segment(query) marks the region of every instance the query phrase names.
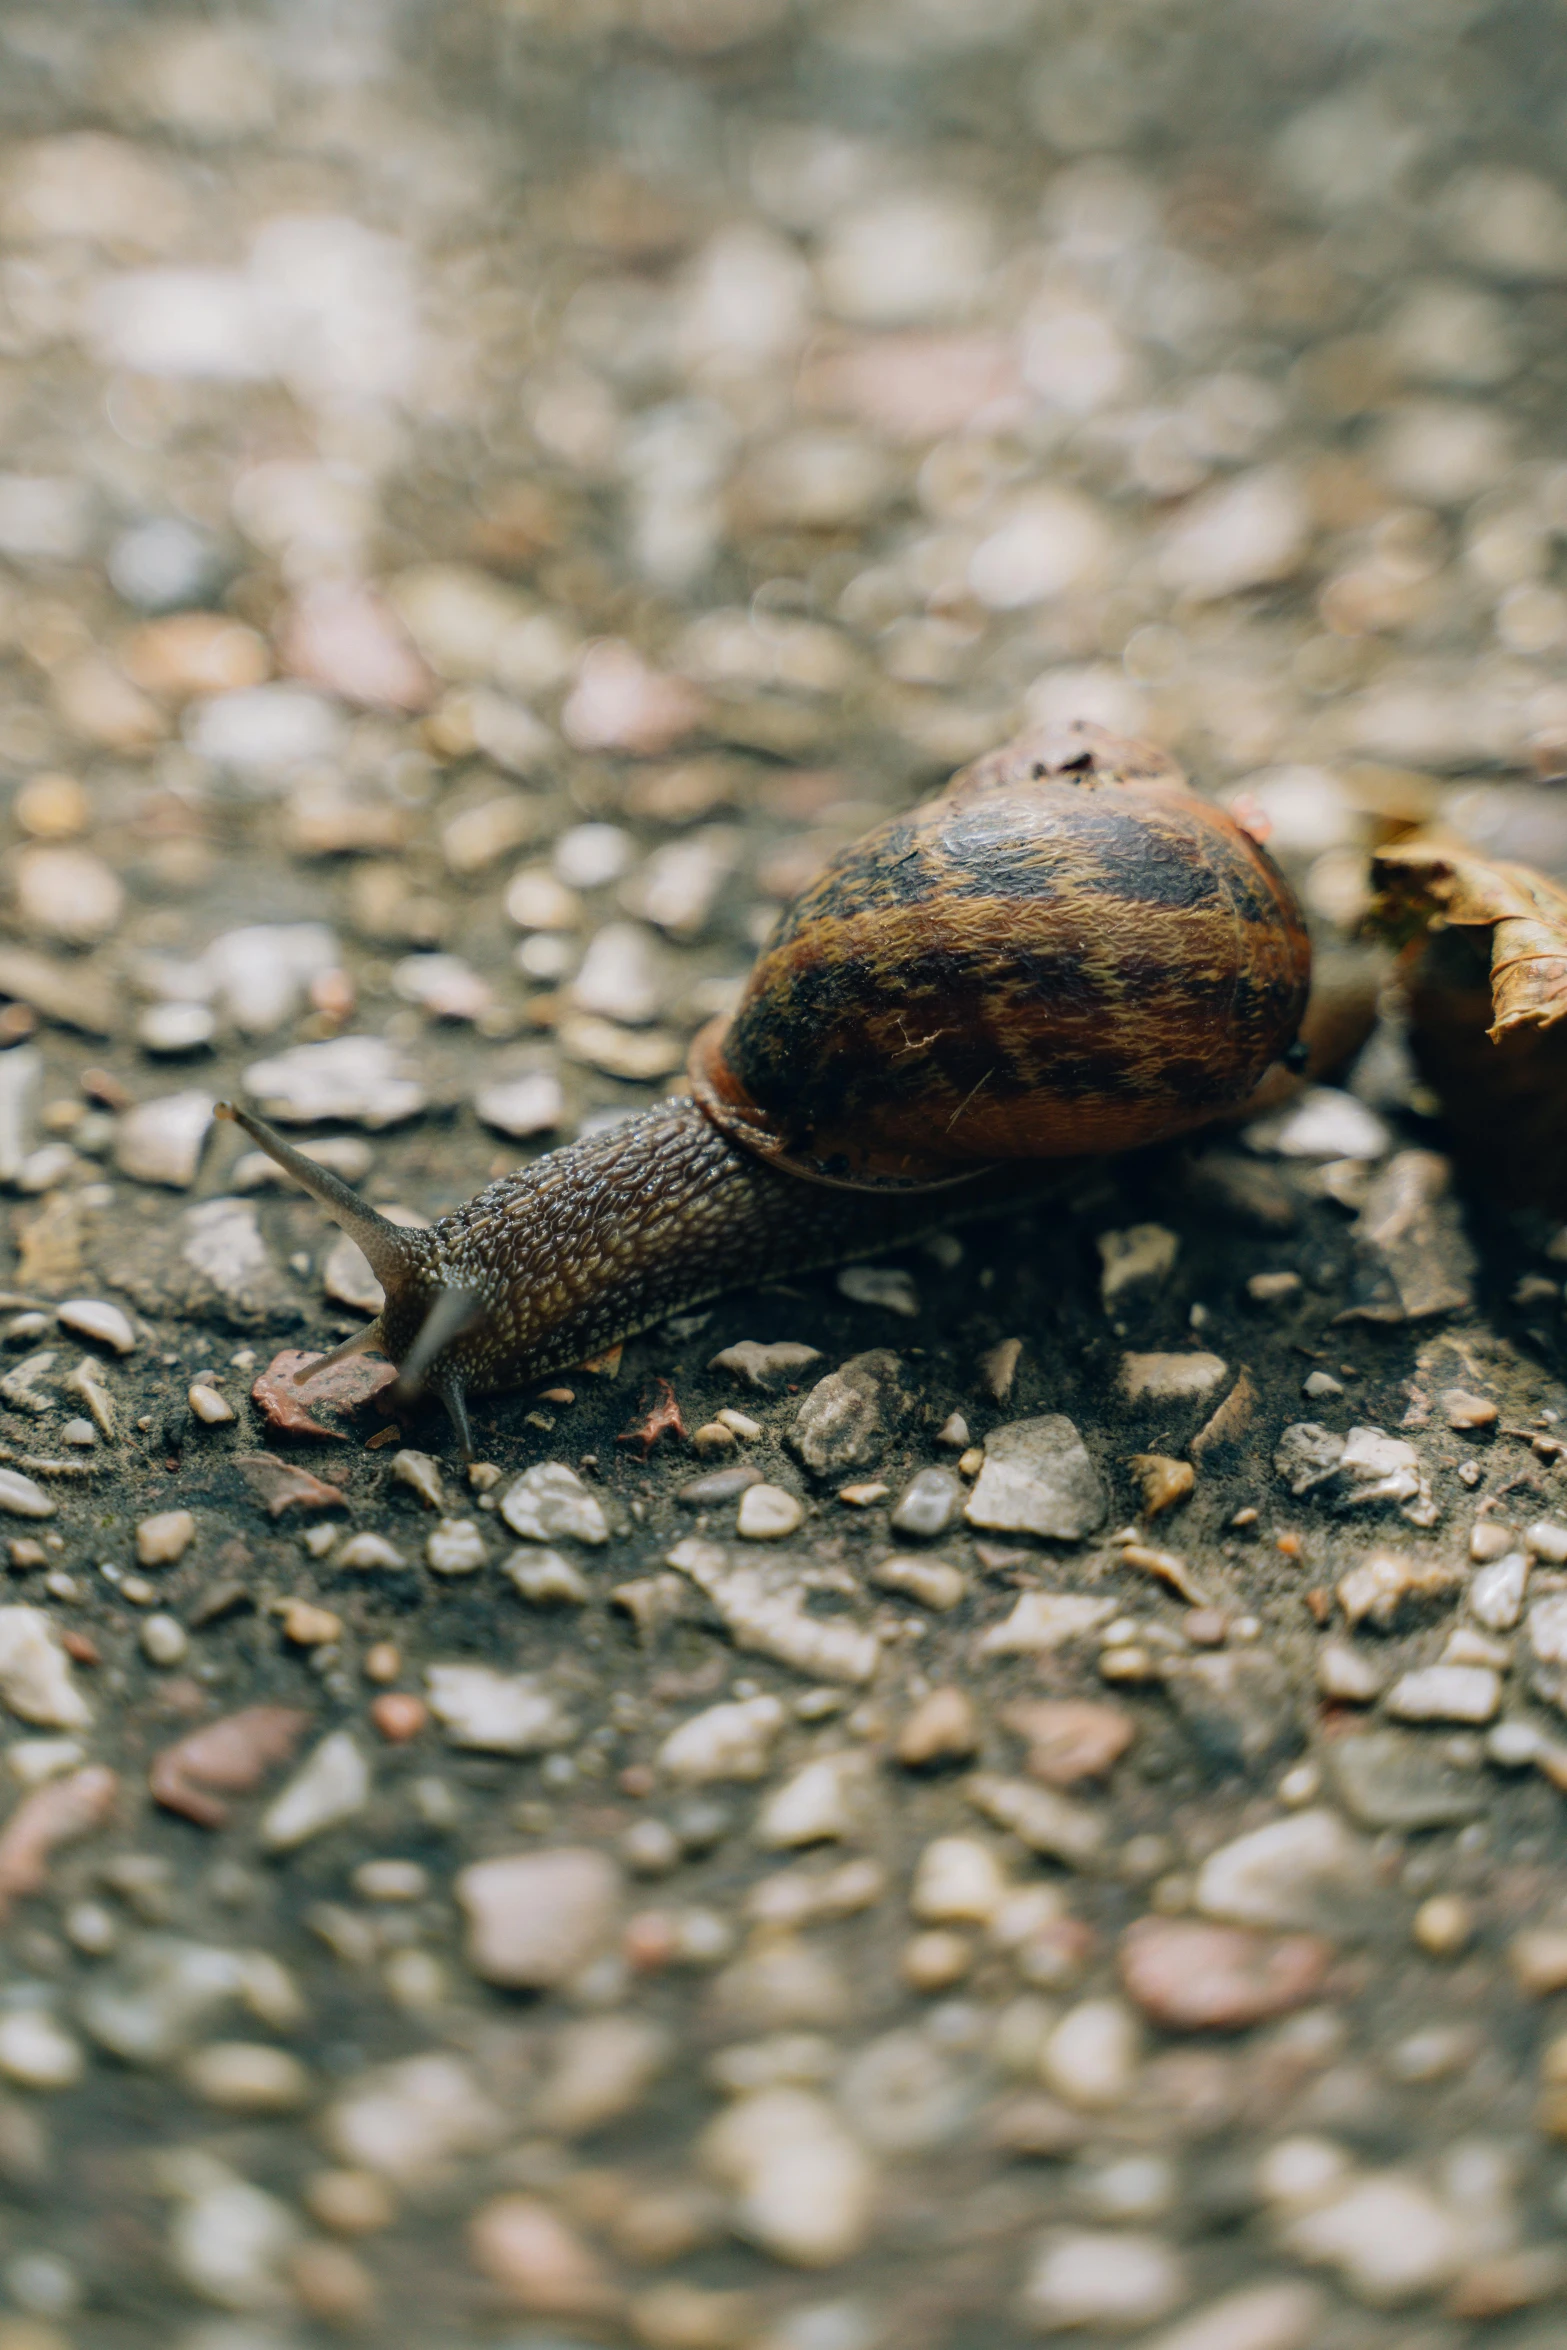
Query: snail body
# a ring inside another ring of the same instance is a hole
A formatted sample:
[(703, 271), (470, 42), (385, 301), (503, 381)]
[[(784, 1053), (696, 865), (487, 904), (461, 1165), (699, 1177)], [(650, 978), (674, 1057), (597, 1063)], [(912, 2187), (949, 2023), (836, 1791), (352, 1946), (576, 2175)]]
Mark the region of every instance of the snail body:
[(1229, 818), (1189, 794), (1164, 755), (1080, 725), (1029, 736), (963, 771), (938, 798), (850, 844), (779, 923), (731, 1020), (705, 1029), (692, 1050), (691, 1092), (503, 1178), (424, 1232), (395, 1227), (248, 1112), (225, 1110), (351, 1232), (387, 1293), (383, 1312), (341, 1352), (377, 1346), (400, 1365), (404, 1388), (434, 1387), (470, 1451), (465, 1397), (541, 1379), (724, 1289), (803, 1272), (1023, 1198), (1040, 1185), (1038, 1162), (1126, 1148), (1185, 1132), (1240, 1103), (1298, 1035), (1311, 964), (1300, 910), (1265, 852)]

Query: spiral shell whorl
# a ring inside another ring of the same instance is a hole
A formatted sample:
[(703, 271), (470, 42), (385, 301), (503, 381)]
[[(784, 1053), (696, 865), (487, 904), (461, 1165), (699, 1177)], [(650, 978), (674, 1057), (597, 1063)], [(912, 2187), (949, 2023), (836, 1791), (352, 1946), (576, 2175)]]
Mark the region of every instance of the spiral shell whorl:
[(1305, 1004), (1310, 956), (1299, 907), (1264, 851), (1227, 816), (1191, 795), (1163, 755), (1085, 727), (1022, 738), (964, 771), (936, 798), (843, 850), (774, 931), (728, 1030), (699, 1039), (691, 1074), (699, 1101), (734, 1138), (800, 1173), (852, 1185), (939, 1182), (988, 1161), (1119, 1150), (1185, 1131), (1241, 1100), (1295, 1036)]

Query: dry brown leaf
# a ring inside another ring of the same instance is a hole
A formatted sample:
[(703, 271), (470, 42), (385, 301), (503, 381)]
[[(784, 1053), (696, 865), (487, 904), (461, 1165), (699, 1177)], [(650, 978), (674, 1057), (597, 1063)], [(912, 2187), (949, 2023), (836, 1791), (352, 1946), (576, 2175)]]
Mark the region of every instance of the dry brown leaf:
[(1373, 860), (1372, 877), (1378, 897), (1371, 917), (1375, 926), (1396, 937), (1408, 937), (1428, 922), (1492, 930), (1490, 974), (1493, 1020), (1488, 1032), (1493, 1041), (1520, 1027), (1548, 1028), (1567, 1017), (1567, 891), (1528, 867), (1487, 860), (1459, 842), (1431, 834), (1416, 834), (1383, 848)]

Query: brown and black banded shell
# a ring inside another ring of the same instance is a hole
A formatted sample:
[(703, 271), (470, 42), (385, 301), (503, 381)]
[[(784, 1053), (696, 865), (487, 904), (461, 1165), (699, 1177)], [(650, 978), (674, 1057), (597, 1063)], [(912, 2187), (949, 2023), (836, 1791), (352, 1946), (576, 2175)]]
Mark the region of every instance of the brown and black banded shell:
[(779, 924), (727, 1029), (705, 1032), (693, 1053), (692, 1084), (704, 1108), (730, 1135), (778, 1162), (827, 1182), (900, 1185), (954, 1179), (981, 1162), (1114, 1151), (1185, 1131), (1239, 1103), (1296, 1035), (1305, 1006), (1311, 957), (1300, 910), (1270, 858), (1232, 819), (1186, 792), (1162, 755), (1079, 728), (1071, 745), (1032, 737), (962, 772), (942, 796), (882, 826), (841, 852)]

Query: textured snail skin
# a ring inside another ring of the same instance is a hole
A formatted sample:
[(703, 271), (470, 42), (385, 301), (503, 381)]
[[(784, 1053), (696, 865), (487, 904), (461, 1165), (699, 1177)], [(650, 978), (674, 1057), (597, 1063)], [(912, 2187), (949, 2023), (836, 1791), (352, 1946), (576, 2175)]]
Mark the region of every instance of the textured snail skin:
[(260, 1120), (224, 1105), (225, 1112), (321, 1200), (367, 1253), (388, 1299), (379, 1317), (341, 1353), (375, 1347), (406, 1366), (430, 1314), (443, 1299), (469, 1299), (471, 1318), (428, 1365), (426, 1382), (443, 1400), (466, 1450), (472, 1451), (464, 1398), (542, 1381), (713, 1295), (837, 1263), (1036, 1196), (1051, 1181), (1045, 1170), (1027, 1166), (981, 1173), (953, 1189), (894, 1198), (834, 1190), (778, 1171), (728, 1140), (689, 1098), (680, 1097), (505, 1176), (428, 1228), (416, 1231), (388, 1223)]
[(952, 1221), (1037, 1197), (1051, 1182), (1041, 1164), (1135, 1146), (1185, 1131), (1237, 1106), (1298, 1033), (1309, 981), (1309, 950), (1299, 909), (1267, 855), (1232, 820), (1191, 796), (1163, 753), (1082, 725), (1030, 734), (958, 774), (942, 796), (845, 849), (783, 921), (752, 975), (733, 1022), (703, 1032), (692, 1052), (693, 1099), (679, 1098), (505, 1177), (422, 1233), (395, 1227), (255, 1117), (222, 1107), (358, 1241), (387, 1295), (382, 1314), (339, 1353), (380, 1346), (400, 1367), (404, 1392), (433, 1387), (471, 1454), (465, 1396), (536, 1382), (711, 1296), (878, 1251)]

